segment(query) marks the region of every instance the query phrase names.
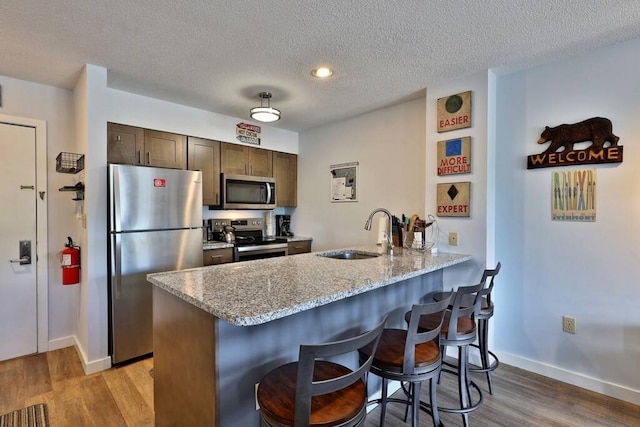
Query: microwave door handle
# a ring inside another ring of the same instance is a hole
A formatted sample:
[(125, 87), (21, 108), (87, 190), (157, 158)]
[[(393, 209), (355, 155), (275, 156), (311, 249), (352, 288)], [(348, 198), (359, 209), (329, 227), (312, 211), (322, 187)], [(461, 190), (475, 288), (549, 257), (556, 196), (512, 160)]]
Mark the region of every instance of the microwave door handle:
[(271, 187), (270, 183), (266, 183), (267, 193), (266, 203), (269, 204), (271, 201)]

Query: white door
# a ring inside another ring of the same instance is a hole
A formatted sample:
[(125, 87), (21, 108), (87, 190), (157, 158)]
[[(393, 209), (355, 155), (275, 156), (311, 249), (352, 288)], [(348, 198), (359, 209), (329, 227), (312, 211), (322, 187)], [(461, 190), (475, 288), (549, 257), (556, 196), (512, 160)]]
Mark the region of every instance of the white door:
[[(36, 130), (32, 127), (0, 123), (0, 158), (2, 162), (0, 169), (0, 355), (0, 361), (37, 352), (38, 347), (37, 322), (36, 227)], [(28, 244), (31, 248), (24, 254)]]

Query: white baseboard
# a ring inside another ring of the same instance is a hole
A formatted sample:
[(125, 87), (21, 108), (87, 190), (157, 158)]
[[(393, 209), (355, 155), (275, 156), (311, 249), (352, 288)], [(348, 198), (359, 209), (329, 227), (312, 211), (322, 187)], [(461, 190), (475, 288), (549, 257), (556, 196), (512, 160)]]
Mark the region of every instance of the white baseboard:
[(500, 362), (554, 379), (589, 390), (631, 403), (636, 405), (640, 405), (640, 390), (636, 390), (620, 385), (607, 382), (578, 373), (564, 369), (549, 365), (508, 353), (497, 352)]
[(48, 347), (47, 351), (52, 351), (72, 346), (75, 344), (75, 336), (68, 336), (66, 337), (59, 338), (52, 340), (51, 339), (48, 343)]
[(111, 358), (107, 356), (107, 357), (100, 359), (92, 361), (88, 361), (87, 358), (77, 340), (74, 335), (74, 345), (77, 352), (80, 358), (82, 364), (85, 375), (90, 375), (102, 371), (106, 370), (111, 368)]
[(78, 354), (84, 370), (85, 374), (88, 375), (109, 369), (111, 368), (111, 358), (107, 356), (104, 358), (92, 361), (88, 361), (80, 345), (79, 344), (75, 335), (69, 336), (55, 339), (48, 342), (48, 351), (52, 351), (67, 347), (74, 346)]

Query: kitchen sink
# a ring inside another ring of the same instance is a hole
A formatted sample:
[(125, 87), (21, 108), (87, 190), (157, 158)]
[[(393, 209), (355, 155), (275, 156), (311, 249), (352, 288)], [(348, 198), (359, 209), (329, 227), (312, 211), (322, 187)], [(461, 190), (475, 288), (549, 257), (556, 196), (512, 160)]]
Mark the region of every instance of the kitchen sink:
[(361, 259), (369, 259), (374, 258), (380, 256), (380, 254), (368, 252), (353, 250), (344, 250), (344, 251), (324, 253), (317, 256), (319, 256), (336, 259), (354, 260)]

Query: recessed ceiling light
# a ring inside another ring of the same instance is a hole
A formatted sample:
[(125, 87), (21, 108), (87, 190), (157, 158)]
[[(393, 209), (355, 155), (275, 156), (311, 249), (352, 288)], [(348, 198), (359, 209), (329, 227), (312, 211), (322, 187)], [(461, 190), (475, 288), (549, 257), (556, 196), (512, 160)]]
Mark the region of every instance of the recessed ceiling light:
[(333, 75), (333, 70), (327, 67), (320, 67), (315, 69), (314, 69), (311, 74), (315, 77), (320, 78), (327, 78)]

